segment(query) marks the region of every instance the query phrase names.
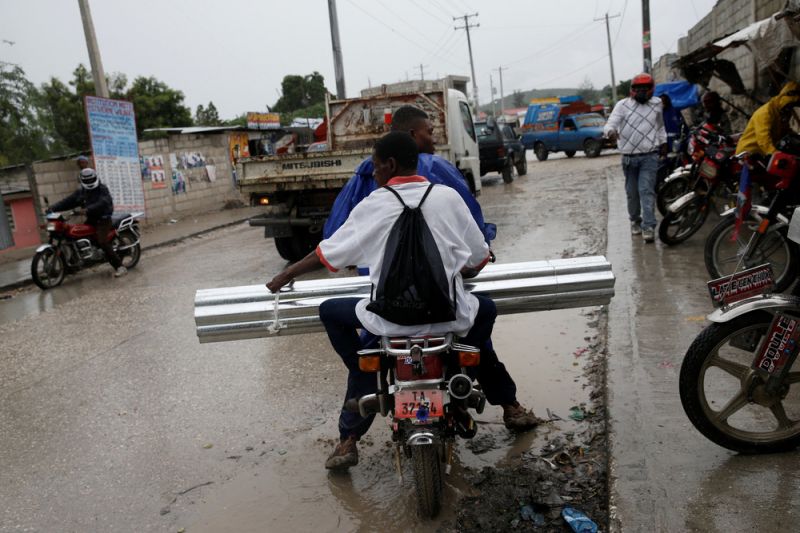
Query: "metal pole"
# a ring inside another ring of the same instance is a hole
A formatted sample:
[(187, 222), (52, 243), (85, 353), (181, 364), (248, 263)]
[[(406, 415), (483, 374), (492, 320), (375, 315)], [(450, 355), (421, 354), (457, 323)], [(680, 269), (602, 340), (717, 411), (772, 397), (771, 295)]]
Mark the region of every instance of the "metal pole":
[(508, 69), (508, 67), (503, 67), (501, 66), (496, 69), (499, 73), (500, 85), (500, 94), (501, 100), (500, 104), (501, 110), (501, 116), (505, 116), (505, 108), (504, 95), (503, 80), (502, 71)]
[(617, 85), (616, 85), (614, 68), (612, 46), (610, 36), (609, 18), (616, 18), (620, 16), (619, 14), (614, 15), (609, 17), (608, 13), (606, 13), (604, 18), (600, 19), (593, 19), (596, 21), (605, 20), (607, 35), (607, 42), (609, 54), (611, 77), (612, 99), (611, 106), (613, 107), (617, 100)]
[(473, 89), (473, 97), (475, 110), (477, 111), (478, 107), (478, 91), (475, 73), (473, 57), (471, 45), (470, 31), (468, 30), (472, 27), (479, 27), (481, 24), (469, 25), (468, 19), (473, 17), (477, 17), (478, 13), (477, 12), (471, 15), (465, 14), (463, 17), (453, 17), (453, 20), (458, 20), (459, 18), (463, 18), (464, 22), (464, 27), (455, 27), (456, 30), (465, 29), (467, 37), (472, 79)]
[(493, 84), (493, 79), (491, 73), (490, 76), (490, 90), (492, 109), (492, 116), (496, 118), (497, 114), (496, 113), (496, 102), (494, 97), (495, 91)]
[(88, 0), (78, 0), (90, 61), (95, 89), (95, 94), (100, 97), (109, 98), (109, 94), (104, 73), (104, 71), (98, 47), (94, 27), (88, 2)]
[(342, 55), (338, 25), (338, 20), (336, 8), (336, 0), (328, 0), (329, 16), (334, 63), (335, 79), (336, 77), (337, 98), (342, 99), (346, 98), (345, 82)]
[(644, 72), (648, 73), (652, 73), (651, 39), (649, 5), (649, 0), (642, 0), (643, 32), (643, 37), (642, 44), (643, 48)]

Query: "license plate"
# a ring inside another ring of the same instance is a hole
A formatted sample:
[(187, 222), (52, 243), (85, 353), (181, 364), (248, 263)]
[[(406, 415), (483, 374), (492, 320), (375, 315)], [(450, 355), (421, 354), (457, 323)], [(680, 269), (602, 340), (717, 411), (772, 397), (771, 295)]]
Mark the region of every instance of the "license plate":
[(770, 264), (765, 264), (742, 271), (731, 276), (727, 276), (707, 282), (712, 302), (716, 307), (726, 304), (730, 304), (752, 296), (760, 295), (771, 289), (774, 283), (774, 277)]
[(437, 418), (443, 416), (444, 411), (443, 407), (444, 403), (443, 391), (439, 390), (429, 390), (405, 390), (397, 391), (394, 396), (395, 402), (394, 418), (415, 419), (421, 421), (425, 421), (431, 418)]
[(699, 169), (699, 173), (703, 176), (707, 178), (714, 178), (717, 174), (718, 170), (716, 166), (712, 162), (711, 164), (708, 160), (704, 160), (701, 164)]
[(792, 355), (797, 350), (800, 339), (800, 319), (778, 313), (772, 323), (760, 350), (753, 364), (753, 369), (769, 376), (779, 375)]

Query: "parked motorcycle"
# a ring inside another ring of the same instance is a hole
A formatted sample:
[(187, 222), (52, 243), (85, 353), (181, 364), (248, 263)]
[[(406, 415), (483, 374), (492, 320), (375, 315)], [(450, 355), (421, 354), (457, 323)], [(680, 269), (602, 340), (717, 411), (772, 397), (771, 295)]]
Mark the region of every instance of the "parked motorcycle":
[[(60, 285), (68, 273), (73, 273), (106, 260), (104, 252), (97, 245), (95, 227), (87, 224), (71, 224), (67, 222), (70, 216), (75, 215), (76, 211), (46, 214), (46, 224), (41, 227), (49, 233), (48, 243), (38, 247), (31, 263), (31, 273), (33, 281), (42, 289), (46, 290)], [(109, 238), (123, 265), (128, 269), (135, 267), (141, 257), (140, 234), (137, 219), (142, 213), (122, 213), (112, 215), (112, 228)]]
[(775, 292), (784, 292), (795, 280), (800, 270), (800, 245), (787, 239), (787, 232), (792, 210), (800, 201), (800, 179), (796, 179), (800, 169), (800, 135), (792, 134), (783, 138), (778, 144), (776, 153), (772, 155), (765, 171), (752, 172), (753, 179), (772, 196), (769, 206), (753, 205), (746, 219), (741, 222), (737, 238), (732, 239), (736, 232), (736, 214), (734, 209), (725, 212), (722, 219), (708, 236), (705, 244), (704, 257), (707, 269), (711, 278), (719, 278), (765, 263), (771, 264), (775, 275)]
[(362, 371), (375, 373), (378, 384), (377, 392), (358, 399), (357, 408), (361, 415), (379, 414), (392, 417), (392, 439), (395, 444), (395, 456), (398, 473), (402, 477), (402, 457), (412, 461), (418, 513), (423, 518), (435, 517), (441, 508), (443, 482), (442, 473), (450, 473), (455, 437), (472, 438), (478, 429), (467, 409), (474, 409), (478, 413), (482, 413), (487, 399), (467, 374), (467, 369), (480, 363), (480, 349), (454, 342), (452, 333), (442, 337), (408, 338), (395, 338), (383, 337), (379, 348), (359, 351), (359, 367)]
[[(800, 383), (800, 365), (795, 364), (800, 347), (800, 284), (788, 295), (772, 293), (774, 280), (769, 263), (709, 282), (712, 300), (719, 308), (707, 317), (712, 323), (697, 336), (685, 355), (680, 371), (679, 388), (682, 405), (691, 422), (706, 437), (720, 446), (743, 453), (766, 453), (793, 450), (800, 444), (800, 395), (795, 384)], [(800, 213), (792, 218), (788, 234), (795, 243), (800, 242)]]
[[(665, 168), (669, 168), (668, 164), (673, 166), (672, 170), (663, 180), (659, 174), (657, 178), (656, 197), (656, 205), (659, 212), (662, 216), (668, 214), (668, 206), (690, 191), (697, 177), (697, 168), (704, 157), (705, 147), (711, 140), (710, 134), (716, 134), (716, 129), (712, 124), (705, 122), (698, 127), (692, 129), (687, 140), (681, 142), (680, 146), (685, 146), (685, 153), (681, 151), (668, 153), (667, 163), (662, 162), (659, 167), (659, 172), (663, 173)], [(673, 155), (672, 162), (668, 159)]]
[[(715, 206), (715, 198), (720, 197), (730, 206), (735, 204), (735, 196), (741, 167), (734, 155), (736, 143), (734, 138), (708, 131), (705, 135), (706, 141), (702, 149), (698, 149), (692, 152), (700, 157), (692, 169), (693, 183), (690, 187), (690, 191), (681, 196), (669, 205), (666, 213), (659, 226), (659, 239), (666, 244), (675, 245), (685, 241), (700, 229), (707, 219), (710, 209)], [(682, 186), (692, 182), (692, 177), (680, 185)]]

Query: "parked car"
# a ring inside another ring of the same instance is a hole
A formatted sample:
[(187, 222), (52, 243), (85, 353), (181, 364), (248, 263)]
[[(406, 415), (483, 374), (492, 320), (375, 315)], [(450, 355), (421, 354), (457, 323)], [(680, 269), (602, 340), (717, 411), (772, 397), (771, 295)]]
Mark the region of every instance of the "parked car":
[(485, 121), (475, 123), (479, 148), (480, 174), (482, 176), (489, 172), (498, 172), (502, 174), (504, 182), (509, 183), (513, 181), (513, 172), (515, 168), (520, 176), (527, 173), (527, 166), (525, 148), (511, 125), (504, 123), (498, 123), (491, 117)]
[(571, 115), (561, 115), (546, 128), (538, 129), (524, 133), (521, 140), (525, 148), (532, 149), (540, 162), (548, 158), (549, 153), (562, 151), (570, 158), (574, 156), (577, 151), (583, 151), (587, 157), (598, 157), (604, 147), (614, 147), (613, 142), (603, 138), (603, 130), (606, 120), (598, 113), (583, 113)]

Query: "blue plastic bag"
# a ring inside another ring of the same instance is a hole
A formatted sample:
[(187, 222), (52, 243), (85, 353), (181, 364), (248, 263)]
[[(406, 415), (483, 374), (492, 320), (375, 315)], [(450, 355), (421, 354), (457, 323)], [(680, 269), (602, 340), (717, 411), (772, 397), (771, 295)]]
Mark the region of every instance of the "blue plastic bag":
[(597, 533), (598, 530), (598, 526), (582, 512), (570, 507), (566, 507), (562, 509), (562, 517), (575, 533)]

